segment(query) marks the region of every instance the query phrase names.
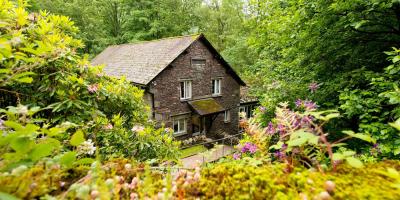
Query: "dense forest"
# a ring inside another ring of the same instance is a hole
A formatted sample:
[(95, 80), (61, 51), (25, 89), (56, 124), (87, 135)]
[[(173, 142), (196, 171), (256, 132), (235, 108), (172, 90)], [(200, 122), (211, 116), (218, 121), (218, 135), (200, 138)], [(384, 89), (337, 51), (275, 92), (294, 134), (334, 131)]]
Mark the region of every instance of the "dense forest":
[[(0, 132), (0, 199), (32, 198), (59, 199), (209, 199), (396, 199), (400, 194), (400, 88), (400, 1), (396, 0), (125, 0), (38, 0), (22, 1), (0, 0)], [(244, 118), (239, 122), (245, 133), (236, 148), (236, 153), (215, 163), (200, 166), (192, 170), (183, 170), (170, 174), (172, 165), (180, 162), (180, 142), (176, 141), (168, 128), (155, 129), (154, 122), (148, 120), (148, 109), (143, 100), (143, 91), (124, 80), (105, 76), (100, 67), (90, 65), (90, 60), (109, 45), (129, 43), (198, 33), (204, 33), (214, 46), (247, 83), (251, 94), (259, 98), (261, 106), (255, 109), (255, 117), (248, 119)], [(166, 171), (153, 171), (156, 166)]]

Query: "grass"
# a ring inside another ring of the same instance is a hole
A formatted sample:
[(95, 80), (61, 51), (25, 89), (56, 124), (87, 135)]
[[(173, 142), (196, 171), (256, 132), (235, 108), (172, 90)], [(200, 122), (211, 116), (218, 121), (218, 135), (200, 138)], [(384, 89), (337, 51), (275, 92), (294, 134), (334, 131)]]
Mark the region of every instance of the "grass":
[(204, 152), (208, 149), (202, 145), (196, 145), (198, 146), (189, 147), (191, 148), (182, 149), (181, 152), (181, 156), (179, 157), (183, 158), (187, 157), (200, 153)]

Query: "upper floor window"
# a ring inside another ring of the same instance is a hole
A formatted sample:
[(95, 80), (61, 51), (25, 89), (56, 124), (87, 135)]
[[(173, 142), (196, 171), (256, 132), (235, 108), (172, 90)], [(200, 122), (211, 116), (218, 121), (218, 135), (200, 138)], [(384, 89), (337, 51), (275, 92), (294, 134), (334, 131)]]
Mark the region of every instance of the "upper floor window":
[(205, 67), (206, 65), (206, 60), (204, 59), (192, 59), (192, 63), (191, 63), (193, 68), (197, 69), (201, 69)]
[(183, 99), (190, 99), (192, 96), (192, 81), (188, 80), (186, 81), (184, 81), (180, 82), (180, 98)]
[(221, 79), (215, 79), (213, 80), (212, 81), (212, 94), (215, 95), (220, 95), (221, 93)]

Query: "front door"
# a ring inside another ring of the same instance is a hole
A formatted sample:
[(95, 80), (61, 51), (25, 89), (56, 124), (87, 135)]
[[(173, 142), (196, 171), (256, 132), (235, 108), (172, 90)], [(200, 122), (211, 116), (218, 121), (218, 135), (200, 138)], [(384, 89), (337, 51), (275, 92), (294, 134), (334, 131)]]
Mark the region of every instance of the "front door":
[(199, 115), (192, 115), (192, 125), (193, 135), (198, 135), (203, 134), (205, 133), (204, 124), (204, 117), (203, 117)]

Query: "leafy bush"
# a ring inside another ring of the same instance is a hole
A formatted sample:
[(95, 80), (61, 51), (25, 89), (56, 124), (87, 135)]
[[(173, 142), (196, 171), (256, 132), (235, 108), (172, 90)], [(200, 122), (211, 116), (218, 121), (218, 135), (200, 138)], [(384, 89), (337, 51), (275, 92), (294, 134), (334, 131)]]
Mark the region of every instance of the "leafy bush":
[[(327, 165), (331, 165), (335, 171), (337, 163), (344, 161), (355, 167), (361, 167), (362, 163), (358, 159), (353, 156), (357, 153), (350, 150), (336, 151), (337, 147), (346, 145), (343, 141), (350, 138), (357, 138), (374, 144), (375, 140), (364, 134), (356, 133), (349, 131), (342, 131), (348, 136), (333, 142), (328, 137), (329, 134), (324, 131), (324, 125), (332, 119), (339, 117), (338, 111), (333, 110), (321, 111), (317, 111), (317, 105), (311, 101), (296, 100), (297, 111), (289, 109), (287, 103), (282, 103), (276, 110), (276, 117), (264, 129), (254, 118), (247, 122), (247, 118), (243, 118), (242, 125), (244, 125), (246, 137), (241, 142), (240, 150), (242, 154), (251, 155), (258, 153), (258, 156), (263, 156), (270, 157), (274, 160), (281, 161), (287, 164), (289, 172), (296, 166), (303, 165), (309, 167), (314, 167), (322, 171)], [(239, 158), (239, 154), (234, 154), (235, 159)]]
[(396, 49), (392, 51), (387, 53), (392, 64), (384, 69), (384, 73), (375, 73), (371, 71), (362, 71), (359, 73), (364, 73), (365, 79), (371, 82), (363, 89), (358, 89), (350, 86), (340, 94), (340, 108), (346, 118), (353, 123), (353, 129), (366, 133), (377, 140), (378, 144), (374, 146), (355, 146), (367, 153), (375, 151), (376, 156), (381, 158), (385, 157), (390, 158), (399, 158), (400, 152), (400, 138), (397, 130), (388, 124), (400, 118), (400, 92), (399, 87), (400, 75), (400, 50)]
[[(6, 157), (15, 156), (14, 163), (32, 161), (31, 165), (43, 158), (60, 154), (63, 165), (71, 167), (73, 163), (85, 158), (81, 163), (90, 163), (90, 159), (99, 154), (99, 158), (106, 159), (117, 157), (127, 157), (142, 160), (157, 159), (161, 160), (178, 158), (178, 143), (174, 142), (171, 133), (166, 132), (162, 129), (156, 131), (148, 121), (148, 107), (143, 100), (143, 91), (132, 85), (123, 78), (119, 79), (108, 77), (103, 74), (101, 66), (91, 66), (86, 57), (82, 57), (75, 52), (84, 45), (74, 37), (78, 30), (67, 17), (54, 15), (45, 12), (35, 13), (28, 13), (26, 9), (27, 5), (26, 1), (3, 1), (0, 5), (0, 94), (0, 107), (15, 106), (1, 111), (5, 115), (0, 115), (0, 119), (4, 122), (1, 139), (2, 165), (12, 165)], [(136, 126), (144, 126), (146, 131), (135, 131), (130, 129)], [(21, 148), (26, 145), (32, 148)]]

